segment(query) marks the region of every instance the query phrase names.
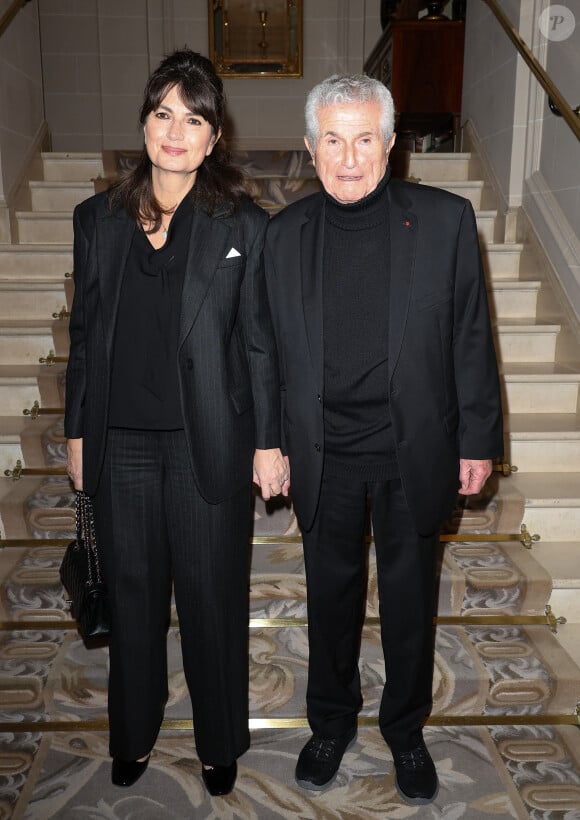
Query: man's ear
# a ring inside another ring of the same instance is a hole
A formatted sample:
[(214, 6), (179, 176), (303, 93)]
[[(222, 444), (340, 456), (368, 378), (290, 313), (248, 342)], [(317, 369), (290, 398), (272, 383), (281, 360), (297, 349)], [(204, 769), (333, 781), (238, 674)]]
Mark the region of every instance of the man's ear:
[(394, 133), (391, 137), (387, 146), (386, 153), (388, 158), (389, 155), (395, 143), (396, 139), (396, 133)]
[(315, 152), (311, 146), (307, 136), (304, 136), (304, 142), (313, 162), (315, 161)]

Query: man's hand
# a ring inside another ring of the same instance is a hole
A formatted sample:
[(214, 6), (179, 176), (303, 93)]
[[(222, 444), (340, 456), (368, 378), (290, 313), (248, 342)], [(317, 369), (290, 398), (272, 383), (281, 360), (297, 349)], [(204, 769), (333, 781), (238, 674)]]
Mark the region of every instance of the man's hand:
[(280, 494), (287, 496), (290, 488), (290, 471), (288, 458), (282, 454), (279, 448), (265, 450), (257, 448), (254, 455), (253, 472), (253, 480), (260, 488), (263, 499), (267, 500), (271, 497)]
[(83, 438), (69, 438), (67, 441), (67, 471), (70, 478), (73, 483), (75, 490), (82, 491), (83, 487), (83, 463), (82, 450)]
[(492, 469), (492, 460), (460, 459), (460, 466), (459, 475), (460, 485), (459, 494), (464, 495), (473, 495), (479, 493), (483, 487), (487, 479), (491, 475)]

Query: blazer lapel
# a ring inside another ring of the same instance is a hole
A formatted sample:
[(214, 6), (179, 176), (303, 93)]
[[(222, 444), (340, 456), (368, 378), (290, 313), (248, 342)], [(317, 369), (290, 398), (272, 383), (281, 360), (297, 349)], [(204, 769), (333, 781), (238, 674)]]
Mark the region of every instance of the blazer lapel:
[(120, 210), (115, 213), (96, 221), (97, 241), (98, 278), (102, 301), (102, 305), (111, 307), (108, 313), (104, 314), (106, 351), (109, 358), (112, 354), (113, 339), (124, 271), (129, 251), (136, 226), (126, 215), (124, 211)]
[(411, 209), (412, 202), (391, 183), (388, 187), (389, 194), (390, 252), (389, 338), (389, 378), (392, 376), (399, 356), (408, 314), (409, 304), (415, 272), (415, 259), (418, 224), (418, 217)]
[(310, 217), (302, 226), (301, 247), (302, 285), (303, 306), (306, 331), (312, 364), (320, 389), (322, 389), (323, 377), (323, 265), (324, 219), (324, 205), (321, 200), (319, 207), (311, 212)]
[(232, 229), (226, 220), (211, 217), (202, 211), (196, 211), (193, 215), (182, 296), (179, 340), (178, 345), (182, 345), (193, 325), (220, 262), (225, 256)]

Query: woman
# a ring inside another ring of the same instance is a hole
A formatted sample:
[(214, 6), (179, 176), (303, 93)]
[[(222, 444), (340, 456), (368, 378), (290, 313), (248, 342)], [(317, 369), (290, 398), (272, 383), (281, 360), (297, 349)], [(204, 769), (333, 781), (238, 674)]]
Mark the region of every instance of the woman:
[(209, 60), (191, 51), (179, 51), (166, 58), (148, 80), (141, 112), (145, 147), (138, 167), (109, 192), (94, 196), (77, 207), (74, 214), (75, 294), (71, 317), (65, 427), (69, 473), (75, 487), (93, 496), (96, 526), (112, 608), (109, 691), (110, 748), (113, 784), (129, 787), (143, 774), (159, 731), (168, 694), (166, 648), (172, 579), (180, 626), (184, 668), (193, 708), (195, 738), (205, 784), (210, 794), (227, 794), (236, 782), (236, 758), (248, 748), (248, 551), (252, 473), (265, 498), (289, 491), (289, 471), (280, 451), (277, 359), (264, 286), (262, 248), (268, 216), (244, 195), (242, 175), (230, 165), (220, 140), (224, 118), (223, 85)]

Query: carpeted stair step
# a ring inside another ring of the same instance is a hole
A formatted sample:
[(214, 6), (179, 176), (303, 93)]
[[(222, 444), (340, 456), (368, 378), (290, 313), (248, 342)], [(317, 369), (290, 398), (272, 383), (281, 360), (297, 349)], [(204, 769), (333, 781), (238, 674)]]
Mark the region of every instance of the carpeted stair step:
[(108, 734), (102, 730), (88, 734), (77, 728), (69, 732), (9, 734), (0, 749), (6, 760), (7, 786), (4, 800), (9, 815), (20, 816), (27, 807), (28, 817), (64, 820), (83, 814), (94, 817), (118, 815), (119, 802), (139, 805), (142, 813), (154, 806), (152, 817), (241, 818), (293, 820), (297, 818), (328, 820), (427, 817), (436, 811), (437, 817), (504, 820), (567, 816), (572, 820), (580, 810), (580, 766), (579, 731), (571, 726), (426, 727), (425, 736), (440, 776), (440, 788), (435, 806), (429, 809), (411, 807), (397, 795), (391, 754), (376, 727), (359, 727), (357, 741), (346, 753), (334, 787), (324, 792), (307, 792), (296, 785), (293, 773), (299, 752), (311, 734), (307, 728), (253, 728), (251, 749), (239, 760), (236, 791), (227, 797), (211, 798), (201, 784), (201, 764), (195, 753), (191, 728), (162, 730), (147, 771), (139, 782), (138, 794), (121, 800), (118, 788), (111, 785)]
[(36, 420), (22, 414), (18, 416), (0, 416), (0, 469), (2, 473), (7, 469), (13, 470), (18, 459), (24, 468), (45, 469), (64, 468), (66, 464), (66, 440), (64, 436), (64, 416), (40, 415)]
[[(20, 459), (24, 468), (49, 471), (55, 468), (64, 469), (66, 465), (66, 440), (64, 436), (64, 415), (41, 414), (35, 419), (22, 415), (15, 417), (0, 417), (0, 442), (2, 438), (2, 430), (14, 441), (14, 446), (18, 446), (18, 453), (16, 457)], [(8, 461), (2, 460), (2, 470), (15, 467), (15, 457)]]
[[(435, 631), (435, 644), (432, 719), (454, 723), (454, 719), (511, 717), (514, 723), (529, 716), (572, 717), (576, 703), (579, 670), (547, 626), (494, 625), (438, 625)], [(4, 630), (0, 635), (0, 698), (5, 718), (14, 721), (90, 721), (107, 719), (106, 700), (108, 669), (108, 650), (106, 646), (87, 648), (74, 631), (39, 625), (37, 629)], [(250, 628), (249, 654), (250, 668), (250, 720), (304, 719), (308, 656), (307, 627), (300, 625), (268, 628)], [(379, 626), (364, 626), (359, 665), (363, 697), (362, 718), (377, 719), (385, 675)], [(171, 720), (191, 720), (191, 705), (182, 666), (179, 628), (171, 627), (168, 639), (168, 673), (170, 696), (164, 715)], [(10, 661), (19, 658), (19, 668)]]
[[(441, 573), (438, 589), (437, 617), (466, 617), (532, 615), (542, 618), (551, 592), (551, 579), (548, 571), (535, 558), (534, 553), (518, 542), (472, 542), (459, 540), (442, 544), (440, 548)], [(306, 618), (306, 582), (304, 574), (302, 547), (299, 543), (255, 544), (252, 551), (252, 569), (250, 599), (251, 617), (257, 619)], [(378, 618), (379, 607), (374, 549), (370, 549), (367, 606), (367, 617)]]
[(2, 476), (0, 482), (0, 533), (3, 538), (61, 538), (70, 537), (75, 528), (74, 506), (74, 496), (68, 476), (25, 475), (16, 481)]
[[(514, 488), (511, 477), (494, 475), (485, 494), (458, 507), (450, 522), (450, 531), (457, 533), (443, 551), (439, 611), (441, 615), (482, 614), (493, 609), (496, 614), (542, 613), (550, 594), (550, 579), (520, 542), (519, 529), (523, 514), (523, 497)], [(252, 617), (305, 616), (305, 586), (299, 530), (291, 505), (287, 502), (265, 503), (256, 497), (253, 528), (255, 539), (253, 554)], [(0, 506), (6, 538), (59, 538), (68, 532), (72, 536), (74, 516), (72, 509), (73, 498), (67, 476), (45, 476), (23, 475), (18, 482), (8, 482), (14, 486), (13, 493), (6, 490)], [(56, 415), (37, 427), (33, 421), (27, 428), (22, 444), (27, 466), (65, 466), (65, 450), (61, 415)], [(373, 564), (374, 551), (370, 552), (369, 615), (376, 616), (378, 610)], [(474, 532), (479, 541), (468, 542)]]
[[(58, 574), (65, 547), (43, 543), (40, 539), (72, 539), (74, 534), (73, 496), (65, 476), (26, 476), (16, 481), (4, 480), (0, 487), (0, 507), (6, 544), (3, 560), (10, 562), (0, 586), (3, 591), (1, 621), (37, 620), (37, 602), (46, 597), (59, 612), (66, 611), (65, 597)], [(518, 542), (483, 542), (455, 541), (442, 544), (440, 548), (441, 575), (438, 589), (436, 614), (441, 623), (492, 616), (497, 620), (508, 620), (521, 616), (535, 623), (547, 623), (545, 607), (550, 597), (552, 585), (549, 571), (536, 560), (534, 553)], [(306, 585), (301, 544), (291, 543), (253, 544), (250, 587), (250, 617), (255, 621), (271, 623), (280, 619), (306, 619)], [(366, 618), (377, 619), (379, 614), (375, 558), (370, 549)], [(14, 527), (19, 508), (25, 512), (27, 529)], [(30, 539), (24, 546), (16, 546), (9, 539)], [(33, 499), (24, 494), (33, 487), (38, 491)]]

